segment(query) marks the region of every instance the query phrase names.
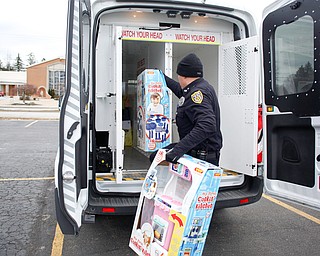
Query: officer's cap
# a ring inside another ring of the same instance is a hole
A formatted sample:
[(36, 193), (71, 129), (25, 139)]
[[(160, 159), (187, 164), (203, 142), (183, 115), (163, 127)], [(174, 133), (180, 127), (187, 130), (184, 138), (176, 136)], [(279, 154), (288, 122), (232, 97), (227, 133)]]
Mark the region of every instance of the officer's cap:
[(184, 57), (179, 63), (177, 67), (177, 74), (181, 76), (188, 77), (203, 77), (203, 66), (200, 59), (193, 53), (191, 53)]

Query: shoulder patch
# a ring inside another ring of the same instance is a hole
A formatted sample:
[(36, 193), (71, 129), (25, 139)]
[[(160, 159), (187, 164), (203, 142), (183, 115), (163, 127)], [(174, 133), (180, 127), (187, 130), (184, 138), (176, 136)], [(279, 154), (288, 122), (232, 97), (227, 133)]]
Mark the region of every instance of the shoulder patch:
[(201, 104), (203, 100), (203, 95), (201, 91), (199, 90), (195, 92), (191, 95), (191, 97), (192, 101), (197, 104)]

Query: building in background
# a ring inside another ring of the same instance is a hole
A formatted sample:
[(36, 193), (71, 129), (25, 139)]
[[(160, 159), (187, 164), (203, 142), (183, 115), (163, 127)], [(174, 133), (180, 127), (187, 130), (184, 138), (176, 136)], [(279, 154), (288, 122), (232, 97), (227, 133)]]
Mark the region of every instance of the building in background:
[(21, 72), (13, 71), (0, 71), (0, 92), (2, 92), (7, 96), (13, 96), (17, 95), (17, 89), (19, 86), (23, 86), (26, 84), (27, 78), (27, 74), (25, 71)]
[(31, 85), (37, 87), (37, 93), (36, 91), (37, 96), (41, 97), (45, 97), (49, 98), (50, 96), (48, 92), (53, 90), (55, 97), (59, 97), (64, 94), (65, 78), (65, 59), (57, 58), (52, 60), (51, 60), (32, 65), (27, 68), (27, 85)]
[(57, 58), (51, 60), (32, 65), (26, 68), (26, 71), (17, 72), (15, 71), (0, 71), (0, 91), (4, 92), (6, 96), (21, 96), (24, 94), (33, 98), (42, 97), (48, 98), (52, 97), (47, 93), (51, 90), (51, 96), (53, 93), (55, 98), (58, 98), (64, 94), (65, 80), (65, 59)]

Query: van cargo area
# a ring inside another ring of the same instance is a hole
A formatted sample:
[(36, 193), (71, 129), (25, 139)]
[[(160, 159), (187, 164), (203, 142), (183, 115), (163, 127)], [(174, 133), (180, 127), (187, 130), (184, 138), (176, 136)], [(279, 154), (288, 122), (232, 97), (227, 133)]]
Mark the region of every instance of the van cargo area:
[[(170, 21), (165, 13), (154, 14), (151, 10), (131, 10), (107, 13), (101, 14), (96, 45), (95, 71), (96, 79), (93, 103), (95, 107), (93, 140), (92, 145), (97, 150), (92, 152), (93, 156), (93, 180), (90, 184), (95, 188), (89, 199), (89, 205), (108, 205), (118, 206), (117, 215), (124, 208), (126, 213), (130, 212), (128, 204), (132, 206), (132, 213), (134, 212), (143, 181), (150, 164), (149, 158), (150, 152), (146, 152), (137, 147), (137, 135), (139, 131), (137, 101), (137, 76), (146, 69), (156, 69), (177, 80), (176, 68), (180, 60), (187, 54), (192, 52), (198, 55), (204, 66), (204, 77), (212, 84), (219, 96), (218, 78), (220, 65), (219, 50), (222, 43), (232, 42), (238, 37), (241, 29), (231, 21), (198, 16), (188, 19), (179, 19), (179, 24), (165, 25), (173, 28), (166, 27), (167, 35), (175, 34), (176, 40), (169, 42), (152, 38), (151, 34), (164, 30), (158, 20)], [(247, 177), (236, 170), (225, 169), (220, 187), (224, 192), (219, 193), (217, 207), (236, 206), (243, 197), (250, 198), (244, 203), (249, 203), (258, 199), (261, 194), (261, 179)], [(172, 142), (178, 142), (179, 138), (174, 118), (178, 102), (178, 98), (169, 91), (171, 103), (172, 119), (170, 135)], [(207, 42), (202, 40), (207, 34), (216, 35), (207, 38), (214, 38), (215, 42)], [(92, 213), (101, 212), (97, 207), (92, 207)], [(225, 90), (235, 90), (230, 85)], [(135, 15), (134, 22), (131, 15)], [(101, 204), (101, 200), (107, 201)], [(118, 204), (114, 204), (116, 200)]]
[[(126, 20), (133, 11), (106, 14), (101, 17), (97, 41), (96, 54), (97, 80), (95, 94), (95, 146), (97, 150), (93, 152), (96, 163), (93, 169), (96, 174), (96, 187), (98, 192), (115, 192), (138, 193), (147, 170), (150, 165), (149, 156), (151, 152), (146, 152), (137, 147), (137, 133), (139, 129), (137, 106), (137, 76), (146, 69), (158, 69), (177, 80), (176, 68), (179, 61), (187, 54), (193, 52), (197, 54), (203, 63), (205, 79), (209, 81), (218, 92), (219, 43), (208, 44), (163, 42), (138, 40), (126, 37), (136, 32), (139, 28), (144, 27), (144, 19), (142, 15), (151, 17), (151, 13), (145, 10), (136, 14), (141, 15), (141, 23), (132, 24), (131, 20)], [(227, 41), (231, 41), (233, 32), (233, 24), (227, 21), (208, 19), (203, 29), (219, 28), (219, 31), (211, 31)], [(243, 184), (245, 175), (233, 173), (233, 175), (225, 175), (225, 180), (220, 184), (224, 186), (237, 186)], [(180, 26), (184, 28), (179, 30), (180, 37), (191, 35), (194, 28), (194, 20), (181, 20)], [(171, 131), (169, 134), (172, 142), (179, 141), (176, 125), (173, 118)], [(172, 101), (171, 110), (174, 119), (178, 98), (169, 91), (170, 97)], [(154, 24), (147, 24), (155, 28), (160, 25), (156, 20)], [(147, 28), (141, 32), (147, 35), (152, 32)], [(117, 77), (113, 74), (120, 72), (121, 76)], [(163, 13), (163, 19), (167, 20), (167, 16)], [(118, 148), (123, 148), (119, 155)], [(121, 128), (118, 122), (121, 117)]]

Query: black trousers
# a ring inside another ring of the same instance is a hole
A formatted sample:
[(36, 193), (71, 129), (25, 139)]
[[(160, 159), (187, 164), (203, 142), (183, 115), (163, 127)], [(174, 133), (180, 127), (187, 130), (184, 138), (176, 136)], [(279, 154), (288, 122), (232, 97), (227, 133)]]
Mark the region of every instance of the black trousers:
[(205, 160), (206, 161), (215, 165), (215, 166), (219, 166), (220, 153), (219, 151), (215, 151), (215, 152), (208, 153)]
[[(219, 166), (220, 152), (218, 151), (211, 151), (213, 152), (208, 152), (204, 160), (217, 166)], [(191, 157), (199, 158), (196, 150), (192, 150), (187, 153), (187, 154), (193, 156)], [(156, 151), (152, 153), (149, 158), (149, 159), (151, 163), (154, 159), (158, 151)], [(172, 143), (162, 149), (168, 149), (168, 150), (173, 148), (177, 143)]]

